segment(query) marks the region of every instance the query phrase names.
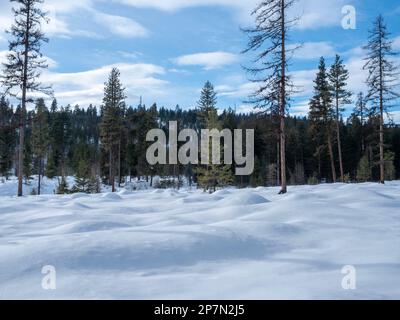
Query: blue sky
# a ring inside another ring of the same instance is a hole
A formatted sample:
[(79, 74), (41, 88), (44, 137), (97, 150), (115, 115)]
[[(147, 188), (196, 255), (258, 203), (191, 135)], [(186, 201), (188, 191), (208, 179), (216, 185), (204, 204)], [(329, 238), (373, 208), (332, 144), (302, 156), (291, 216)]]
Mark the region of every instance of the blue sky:
[[(235, 107), (239, 111), (248, 111), (252, 108), (243, 102), (253, 88), (241, 66), (248, 65), (253, 55), (239, 54), (246, 47), (246, 37), (239, 28), (251, 25), (252, 19), (249, 13), (258, 0), (102, 0), (46, 0), (45, 7), (50, 13), (51, 22), (45, 29), (51, 41), (43, 47), (43, 52), (49, 59), (51, 68), (43, 74), (42, 81), (53, 84), (56, 96), (61, 104), (100, 105), (104, 82), (113, 65), (120, 68), (123, 82), (127, 89), (128, 103), (137, 106), (140, 95), (148, 106), (156, 101), (158, 105), (173, 108), (178, 104), (183, 108), (193, 107), (196, 103), (201, 88), (206, 80), (211, 80), (218, 92), (219, 108)], [(395, 42), (395, 48), (400, 50), (400, 5), (398, 0), (299, 0), (293, 11), (301, 17), (297, 27), (292, 31), (291, 40), (293, 44), (304, 44), (293, 59), (291, 69), (295, 83), (302, 86), (302, 92), (296, 95), (290, 113), (300, 115), (307, 113), (307, 106), (319, 57), (324, 54), (330, 64), (336, 52), (342, 55), (351, 73), (349, 88), (355, 92), (365, 89), (365, 75), (362, 69), (364, 54), (360, 47), (365, 44), (368, 32), (374, 18), (380, 13), (384, 15)], [(341, 27), (343, 5), (354, 5), (357, 15), (357, 25), (355, 30), (346, 30)], [(0, 29), (4, 30), (11, 23), (10, 4), (5, 0), (0, 0)], [(0, 59), (5, 55), (7, 48), (6, 33), (0, 32)], [(394, 113), (396, 120), (400, 118), (400, 107)]]

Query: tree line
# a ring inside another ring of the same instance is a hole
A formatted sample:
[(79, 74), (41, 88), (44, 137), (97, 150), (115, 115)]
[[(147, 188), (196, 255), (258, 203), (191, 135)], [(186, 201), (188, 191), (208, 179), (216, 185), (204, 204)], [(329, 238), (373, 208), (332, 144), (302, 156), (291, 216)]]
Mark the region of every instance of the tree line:
[[(103, 102), (99, 109), (92, 105), (85, 109), (78, 106), (59, 106), (55, 98), (49, 107), (43, 98), (34, 98), (37, 93), (53, 96), (52, 90), (39, 82), (40, 70), (47, 68), (40, 46), (48, 40), (42, 32), (42, 24), (47, 22), (46, 14), (39, 9), (44, 0), (12, 0), (19, 5), (13, 11), (15, 20), (10, 29), (9, 53), (0, 78), (3, 93), (0, 103), (0, 174), (6, 178), (14, 171), (18, 178), (18, 196), (22, 195), (23, 182), (28, 182), (32, 174), (39, 175), (37, 194), (41, 192), (41, 176), (59, 177), (58, 192), (98, 192), (102, 181), (110, 185), (113, 189), (137, 176), (153, 184), (153, 176), (175, 177), (170, 184), (179, 187), (184, 176), (190, 184), (195, 182), (206, 190), (213, 191), (218, 187), (233, 185), (240, 186), (281, 185), (281, 193), (286, 193), (288, 184), (316, 183), (322, 181), (378, 181), (382, 183), (399, 176), (399, 127), (384, 120), (399, 97), (397, 86), (398, 76), (390, 34), (382, 16), (377, 16), (364, 49), (366, 53), (364, 69), (368, 71), (368, 92), (355, 94), (347, 90), (349, 73), (339, 54), (331, 67), (326, 66), (325, 58), (321, 57), (314, 83), (314, 92), (309, 104), (310, 110), (307, 117), (292, 117), (289, 111), (294, 93), (300, 89), (293, 84), (290, 74), (290, 57), (295, 49), (287, 44), (297, 19), (291, 19), (288, 13), (295, 0), (270, 0), (261, 2), (254, 10), (255, 27), (243, 30), (249, 39), (248, 47), (242, 53), (256, 52), (252, 67), (246, 68), (253, 82), (258, 84), (258, 88), (247, 101), (265, 112), (241, 114), (230, 108), (218, 114), (217, 95), (212, 84), (207, 82), (202, 91), (197, 106), (189, 110), (160, 108), (155, 104), (151, 106), (128, 106), (119, 70), (114, 68), (105, 84)], [(232, 165), (182, 165), (150, 166), (146, 160), (146, 133), (153, 128), (166, 129), (170, 120), (178, 121), (179, 129), (188, 128), (199, 130), (203, 128), (255, 129), (255, 170), (250, 177), (234, 177)], [(344, 107), (353, 104), (353, 113), (345, 121), (343, 115)], [(68, 186), (65, 176), (75, 175), (75, 186)], [(10, 103), (8, 96), (21, 101), (15, 109)], [(27, 103), (35, 103), (35, 110), (27, 111)]]
[[(99, 192), (101, 182), (115, 187), (127, 183), (137, 177), (153, 185), (153, 176), (171, 177), (171, 187), (179, 187), (184, 179), (190, 184), (195, 183), (207, 190), (232, 185), (241, 187), (256, 186), (277, 186), (281, 184), (279, 151), (280, 145), (276, 129), (277, 117), (267, 113), (238, 113), (231, 108), (218, 115), (216, 96), (212, 84), (208, 82), (203, 89), (197, 108), (184, 110), (178, 106), (172, 109), (162, 107), (139, 105), (135, 107), (125, 105), (122, 90), (115, 99), (108, 96), (111, 86), (120, 86), (120, 82), (113, 79), (120, 76), (116, 68), (111, 74), (105, 89), (105, 100), (102, 107), (59, 106), (55, 99), (48, 107), (43, 99), (37, 99), (34, 111), (27, 111), (25, 125), (24, 157), (22, 165), (24, 181), (28, 184), (32, 175), (45, 176), (49, 178), (59, 177), (60, 183), (58, 192)], [(168, 132), (168, 121), (177, 121), (180, 130), (186, 128), (198, 130), (202, 128), (255, 129), (255, 169), (252, 175), (247, 177), (235, 177), (233, 167), (228, 165), (163, 165), (149, 166), (146, 160), (146, 151), (150, 144), (146, 139), (147, 132), (157, 127)], [(336, 181), (335, 170), (340, 167), (338, 155), (338, 140), (331, 136), (331, 148), (326, 141), (327, 133), (320, 128), (326, 124), (326, 115), (298, 117), (285, 117), (288, 185)], [(344, 182), (380, 181), (379, 150), (379, 118), (367, 109), (363, 95), (359, 95), (352, 114), (345, 121), (341, 116), (337, 124), (341, 133), (343, 177)], [(18, 125), (20, 121), (20, 107), (15, 108), (3, 97), (0, 101), (0, 175), (6, 179), (13, 174), (18, 175)], [(400, 126), (390, 123), (385, 129), (385, 181), (400, 177)], [(75, 186), (67, 186), (65, 177), (75, 175)], [(40, 184), (36, 189), (40, 194)], [(309, 114), (316, 112), (312, 109)]]

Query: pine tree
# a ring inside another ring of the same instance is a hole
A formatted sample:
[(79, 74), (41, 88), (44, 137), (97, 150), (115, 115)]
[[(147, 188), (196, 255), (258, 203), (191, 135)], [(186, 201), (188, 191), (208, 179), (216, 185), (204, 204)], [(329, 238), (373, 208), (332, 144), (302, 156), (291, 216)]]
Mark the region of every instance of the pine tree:
[(57, 188), (56, 193), (57, 194), (61, 195), (62, 194), (66, 194), (70, 193), (69, 187), (67, 182), (65, 176), (62, 176), (60, 181), (59, 179), (59, 184)]
[(385, 180), (390, 181), (395, 180), (396, 174), (396, 170), (394, 165), (395, 155), (392, 151), (386, 151), (384, 158), (385, 164)]
[(18, 8), (13, 10), (15, 18), (14, 22), (9, 32), (12, 38), (9, 43), (9, 52), (7, 56), (7, 61), (4, 65), (4, 74), (1, 78), (1, 83), (6, 89), (6, 93), (10, 95), (21, 99), (21, 109), (19, 129), (19, 143), (18, 196), (23, 196), (23, 191), (22, 186), (24, 155), (24, 147), (25, 143), (24, 139), (25, 129), (26, 103), (33, 101), (28, 96), (29, 92), (42, 92), (48, 94), (52, 93), (50, 88), (42, 86), (38, 81), (41, 69), (47, 68), (47, 64), (40, 51), (42, 43), (49, 41), (45, 37), (42, 31), (42, 22), (47, 22), (46, 15), (40, 8), (44, 0), (10, 0), (17, 4)]
[(333, 97), (336, 109), (336, 127), (338, 150), (339, 162), (341, 178), (341, 181), (344, 182), (344, 172), (342, 150), (342, 146), (340, 128), (340, 124), (341, 114), (344, 110), (343, 105), (351, 103), (351, 99), (352, 93), (346, 89), (347, 85), (347, 81), (349, 77), (349, 73), (339, 55), (336, 55), (334, 64), (332, 65), (330, 70), (329, 77)]
[(200, 122), (200, 127), (203, 128), (207, 128), (208, 122), (213, 113), (215, 112), (216, 108), (217, 99), (216, 97), (216, 93), (213, 86), (210, 81), (207, 81), (202, 89), (201, 93), (200, 98), (197, 104), (199, 110), (198, 111), (198, 115)]
[(45, 172), (45, 176), (50, 179), (53, 179), (56, 175), (57, 177), (57, 169), (55, 165), (54, 158), (54, 157), (51, 153), (48, 158), (48, 161), (46, 165)]
[(368, 53), (364, 67), (369, 72), (367, 83), (369, 87), (369, 91), (366, 98), (374, 104), (370, 110), (379, 116), (379, 147), (380, 183), (385, 184), (384, 137), (384, 116), (389, 110), (391, 106), (390, 103), (394, 100), (400, 97), (400, 96), (395, 90), (398, 84), (398, 78), (397, 67), (391, 58), (396, 54), (392, 49), (393, 40), (390, 40), (390, 34), (388, 31), (382, 15), (379, 15), (374, 23), (373, 27), (370, 31), (368, 44), (364, 48)]
[(62, 176), (66, 175), (66, 169), (67, 155), (71, 149), (72, 135), (72, 117), (70, 109), (70, 105), (66, 107), (62, 107), (56, 112), (51, 111), (50, 113), (51, 125), (49, 129), (50, 139), (50, 157), (52, 157), (51, 161), (53, 161), (57, 171), (57, 175)]
[(368, 157), (367, 155), (364, 155), (361, 159), (358, 166), (357, 171), (357, 181), (360, 182), (367, 182), (371, 180), (371, 169)]
[(48, 120), (49, 138), (49, 149), (45, 171), (45, 176), (51, 179), (57, 176), (58, 172), (56, 164), (57, 162), (57, 153), (55, 145), (56, 141), (55, 136), (55, 126), (58, 108), (58, 104), (56, 99), (53, 99), (50, 109)]
[(120, 81), (120, 73), (117, 68), (113, 68), (104, 89), (103, 108), (103, 117), (100, 125), (101, 137), (101, 141), (104, 148), (108, 153), (109, 157), (109, 183), (112, 187), (112, 191), (115, 192), (115, 159), (118, 152), (118, 146), (120, 146), (122, 126), (123, 124), (122, 119), (122, 115), (125, 104), (124, 101), (125, 100), (124, 89)]
[(321, 57), (319, 65), (319, 70), (315, 81), (314, 90), (314, 95), (310, 102), (310, 108), (309, 117), (312, 124), (312, 128), (316, 134), (324, 136), (328, 149), (331, 165), (331, 169), (333, 182), (336, 182), (336, 173), (332, 141), (332, 126), (335, 115), (332, 104), (332, 99), (331, 88), (328, 81), (328, 77), (324, 58)]
[(33, 118), (32, 133), (32, 138), (33, 152), (36, 156), (38, 161), (38, 181), (37, 194), (40, 195), (41, 193), (41, 177), (44, 175), (43, 170), (43, 166), (44, 158), (47, 152), (49, 143), (48, 115), (48, 111), (46, 107), (45, 103), (43, 99), (38, 99), (36, 105), (36, 112)]
[(87, 189), (87, 192), (91, 194), (96, 194), (101, 192), (101, 182), (98, 176), (94, 173), (93, 172), (90, 176)]
[(32, 173), (32, 151), (31, 140), (29, 139), (24, 139), (24, 147), (22, 170), (23, 168), (23, 177), (25, 178), (25, 182), (29, 185), (30, 181)]
[[(224, 187), (232, 184), (234, 180), (231, 166), (224, 164), (212, 164), (212, 140), (210, 137), (209, 146), (209, 164), (202, 166), (197, 170), (198, 176), (198, 182), (201, 187), (203, 187), (204, 191), (215, 192), (217, 187)], [(220, 130), (222, 129), (220, 121), (219, 122), (216, 106), (217, 101), (214, 89), (210, 82), (207, 81), (202, 91), (200, 99), (198, 103), (199, 111), (199, 115), (203, 128), (211, 130), (214, 129)]]
[(90, 181), (90, 177), (89, 170), (87, 162), (83, 159), (82, 158), (79, 162), (77, 171), (75, 175), (75, 184), (73, 187), (72, 192), (77, 193), (90, 193), (89, 191)]
[(364, 128), (369, 111), (366, 105), (366, 101), (363, 93), (361, 92), (357, 95), (357, 99), (355, 107), (353, 110), (353, 116), (357, 117), (359, 119), (361, 128), (361, 134), (360, 132), (361, 140), (361, 150), (364, 154), (365, 148), (365, 135)]
[(15, 123), (14, 115), (12, 107), (9, 106), (9, 101), (8, 103), (3, 96), (0, 100), (0, 175), (6, 177), (7, 180), (12, 166), (13, 157), (12, 159), (14, 150), (16, 143), (16, 138)]
[(275, 110), (279, 117), (280, 158), (281, 188), (280, 194), (287, 193), (286, 164), (286, 139), (285, 121), (290, 95), (293, 91), (293, 86), (288, 75), (288, 62), (287, 55), (294, 50), (288, 50), (288, 34), (295, 21), (288, 17), (288, 12), (294, 3), (294, 0), (269, 0), (261, 2), (252, 13), (255, 17), (257, 27), (243, 30), (249, 37), (248, 48), (243, 52), (256, 51), (261, 50), (255, 61), (256, 67), (246, 69), (256, 77), (251, 81), (259, 85), (258, 89), (250, 98), (250, 102), (261, 108), (266, 108), (273, 112)]

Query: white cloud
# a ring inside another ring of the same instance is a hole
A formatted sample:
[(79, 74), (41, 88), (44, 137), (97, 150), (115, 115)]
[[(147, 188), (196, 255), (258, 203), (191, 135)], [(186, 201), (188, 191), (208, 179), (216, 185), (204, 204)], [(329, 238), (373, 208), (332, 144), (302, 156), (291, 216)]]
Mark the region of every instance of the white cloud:
[(102, 100), (104, 84), (112, 68), (117, 67), (121, 72), (121, 81), (126, 88), (126, 92), (131, 102), (136, 101), (140, 95), (142, 95), (156, 99), (165, 95), (168, 82), (157, 77), (165, 74), (165, 69), (157, 65), (147, 64), (137, 64), (119, 63), (121, 64), (108, 65), (94, 70), (72, 73), (58, 73), (50, 71), (43, 74), (43, 81), (47, 84), (52, 84), (55, 92), (56, 97), (63, 104), (69, 104), (73, 105), (78, 104), (82, 106), (86, 106), (90, 103), (100, 105)]
[[(391, 120), (395, 121), (393, 122), (399, 124), (400, 122), (400, 111), (393, 111), (389, 113)], [(388, 120), (386, 115), (386, 121)]]
[(125, 17), (114, 15), (107, 14), (96, 11), (94, 11), (94, 18), (96, 22), (100, 24), (104, 27), (108, 29), (111, 33), (127, 38), (146, 37), (150, 34), (147, 29), (135, 21), (131, 19)]
[(290, 109), (290, 115), (300, 117), (307, 116), (309, 112), (309, 100), (302, 100), (292, 105)]
[[(43, 5), (43, 10), (48, 13), (49, 23), (43, 25), (43, 29), (46, 35), (69, 38), (76, 36), (92, 38), (101, 38), (105, 36), (100, 34), (96, 31), (86, 30), (70, 27), (69, 19), (78, 12), (85, 12), (85, 15), (94, 22), (109, 30), (113, 34), (126, 38), (141, 37), (147, 36), (149, 32), (141, 25), (135, 21), (129, 18), (120, 16), (103, 13), (97, 10), (95, 6), (95, 0), (46, 0)], [(7, 2), (7, 5), (0, 4), (0, 12), (5, 13), (0, 15), (0, 39), (2, 38), (1, 33), (4, 29), (9, 28), (13, 21), (11, 14), (11, 7)]]
[[(345, 5), (351, 4), (353, 0), (331, 0), (327, 1), (315, 0), (303, 0), (295, 3), (291, 13), (292, 16), (301, 17), (296, 28), (303, 29), (311, 29), (332, 26), (340, 26), (342, 17), (341, 9)], [(174, 11), (191, 7), (208, 6), (222, 6), (231, 7), (236, 8), (240, 21), (247, 24), (254, 20), (249, 14), (261, 0), (161, 0), (115, 0), (113, 1), (139, 8), (151, 8), (166, 11)]]
[(117, 2), (128, 5), (141, 8), (152, 8), (167, 11), (173, 11), (186, 8), (200, 6), (204, 6), (217, 5), (224, 6), (247, 7), (251, 4), (255, 4), (259, 0), (242, 1), (244, 0), (162, 0), (164, 1), (156, 0), (114, 0)]
[(306, 60), (311, 59), (316, 59), (322, 56), (326, 57), (330, 57), (335, 55), (335, 49), (331, 43), (327, 42), (308, 42), (301, 44), (294, 44), (289, 47), (289, 49), (293, 49), (298, 48), (294, 51), (293, 58), (296, 59), (302, 59)]
[(296, 91), (298, 91), (293, 96), (297, 97), (301, 97), (311, 95), (313, 91), (313, 87), (314, 85), (313, 81), (315, 78), (317, 71), (316, 69), (312, 69), (310, 70), (304, 70), (294, 71), (290, 73), (293, 82), (296, 87)]
[[(50, 24), (44, 27), (47, 34), (52, 36), (67, 37), (79, 36), (83, 37), (98, 38), (102, 37), (97, 32), (93, 31), (76, 29), (71, 26), (69, 19), (77, 12), (85, 11), (89, 14), (89, 18), (106, 28), (112, 33), (124, 37), (142, 37), (147, 36), (149, 32), (144, 27), (134, 20), (125, 17), (103, 13), (97, 10), (96, 4), (106, 0), (46, 0), (44, 4), (44, 9), (50, 13)], [(167, 11), (173, 11), (186, 8), (200, 6), (222, 6), (234, 8), (240, 22), (247, 25), (253, 22), (254, 18), (250, 14), (251, 10), (260, 2), (258, 0), (164, 0), (113, 0), (120, 4), (130, 5), (139, 8), (149, 8)], [(351, 3), (353, 0), (332, 0), (328, 1), (312, 0), (303, 0), (297, 2), (292, 11), (292, 16), (302, 16), (296, 28), (303, 29), (312, 29), (330, 26), (340, 26), (342, 16), (341, 9), (343, 5)], [(11, 6), (9, 2), (4, 1), (0, 5), (0, 31), (10, 26), (12, 19), (9, 13)]]
[(246, 82), (236, 85), (227, 85), (225, 84), (217, 86), (216, 87), (215, 89), (219, 96), (229, 97), (236, 98), (245, 98), (252, 94), (256, 89), (257, 91), (258, 86), (257, 84), (250, 82)]
[(63, 0), (46, 0), (44, 4), (44, 8), (48, 10), (50, 10), (56, 13), (70, 13), (79, 9), (86, 9), (90, 8), (93, 4), (93, 0), (67, 0), (69, 1)]
[[(58, 63), (53, 59), (47, 56), (44, 56), (43, 59), (45, 59), (47, 64), (48, 64), (49, 68), (50, 69), (54, 69), (58, 67)], [(0, 65), (5, 62), (6, 62), (7, 58), (7, 56), (9, 52), (8, 50), (3, 50), (1, 51), (0, 52)]]
[(340, 27), (343, 16), (341, 11), (343, 6), (347, 5), (351, 5), (352, 0), (332, 0), (328, 1), (314, 0), (303, 0), (297, 2), (294, 6), (291, 15), (293, 16), (300, 17), (296, 28), (303, 30), (327, 27), (336, 26)]
[(396, 50), (400, 51), (400, 36), (399, 36), (394, 39), (393, 40), (393, 49)]
[(138, 57), (144, 55), (140, 52), (135, 51), (133, 52), (121, 51), (117, 51), (117, 54), (123, 58), (128, 59), (137, 59)]
[(231, 53), (218, 51), (218, 52), (201, 53), (186, 55), (181, 56), (174, 59), (173, 58), (173, 62), (181, 66), (202, 66), (206, 70), (210, 70), (219, 68), (233, 63), (238, 60), (238, 56)]
[(257, 108), (255, 108), (254, 105), (246, 104), (241, 104), (235, 108), (236, 113), (242, 113), (246, 114), (251, 113), (256, 113), (261, 112), (264, 110)]
[(11, 12), (11, 6), (9, 1), (0, 4), (0, 39), (6, 40), (5, 39), (5, 30), (9, 29), (13, 21), (12, 15)]

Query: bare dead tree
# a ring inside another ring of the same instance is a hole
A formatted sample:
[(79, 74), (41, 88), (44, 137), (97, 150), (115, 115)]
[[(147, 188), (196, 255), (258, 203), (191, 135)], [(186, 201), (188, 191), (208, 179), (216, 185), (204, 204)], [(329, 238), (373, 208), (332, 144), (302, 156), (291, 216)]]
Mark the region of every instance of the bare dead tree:
[(389, 113), (389, 109), (394, 105), (391, 103), (400, 97), (399, 93), (395, 91), (398, 84), (398, 76), (399, 78), (398, 68), (392, 60), (393, 56), (398, 55), (392, 49), (392, 42), (382, 15), (379, 15), (373, 25), (373, 27), (370, 31), (368, 44), (364, 48), (368, 53), (364, 67), (369, 73), (367, 80), (369, 90), (366, 99), (374, 105), (370, 109), (371, 112), (379, 116), (379, 139), (380, 159), (379, 163), (380, 169), (380, 183), (385, 184), (384, 149), (384, 115)]
[(41, 70), (47, 68), (48, 66), (41, 52), (41, 44), (48, 41), (42, 31), (41, 26), (43, 22), (47, 23), (46, 13), (39, 9), (44, 0), (12, 0), (10, 1), (16, 3), (17, 7), (12, 9), (15, 18), (14, 23), (11, 28), (7, 33), (12, 37), (9, 43), (9, 52), (7, 56), (7, 62), (3, 64), (3, 75), (0, 82), (6, 89), (6, 94), (19, 99), (21, 102), (21, 112), (19, 122), (19, 138), (18, 161), (18, 196), (23, 196), (23, 191), (22, 187), (23, 179), (23, 161), (24, 147), (26, 107), (27, 103), (33, 102), (33, 98), (29, 97), (29, 93), (40, 92), (48, 95), (52, 94), (51, 88), (43, 86), (38, 80), (41, 74)]
[(255, 28), (242, 29), (249, 37), (248, 48), (242, 52), (259, 51), (254, 61), (255, 67), (245, 69), (254, 77), (250, 80), (258, 85), (258, 89), (249, 97), (249, 102), (253, 104), (258, 108), (264, 108), (279, 115), (279, 131), (280, 143), (279, 154), (280, 160), (281, 188), (280, 195), (287, 192), (285, 136), (285, 120), (289, 105), (290, 95), (295, 90), (288, 74), (288, 58), (294, 49), (288, 47), (288, 32), (297, 20), (288, 18), (288, 11), (294, 4), (296, 0), (267, 0), (261, 2), (254, 10), (252, 14), (255, 18)]

